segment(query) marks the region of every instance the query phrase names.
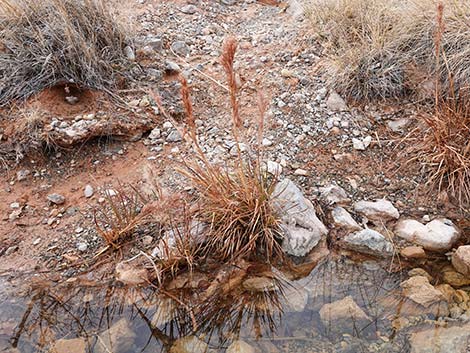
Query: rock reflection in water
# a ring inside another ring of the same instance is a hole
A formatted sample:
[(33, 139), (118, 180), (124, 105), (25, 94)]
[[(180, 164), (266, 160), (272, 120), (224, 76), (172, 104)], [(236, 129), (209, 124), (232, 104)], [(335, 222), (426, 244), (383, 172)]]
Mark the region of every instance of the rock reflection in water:
[[(356, 263), (341, 259), (326, 262), (318, 267), (307, 277), (296, 281), (288, 281), (279, 274), (258, 266), (232, 269), (218, 274), (215, 279), (207, 280), (208, 276), (200, 273), (178, 278), (162, 289), (136, 289), (76, 281), (67, 285), (56, 286), (46, 283), (35, 284), (21, 304), (14, 306), (6, 303), (0, 306), (3, 321), (13, 323), (14, 329), (1, 334), (8, 334), (9, 349), (18, 348), (21, 353), (38, 352), (79, 353), (90, 352), (104, 353), (151, 352), (225, 352), (232, 342), (244, 347), (248, 345), (261, 352), (349, 352), (368, 351), (401, 352), (407, 344), (404, 335), (396, 335), (392, 323), (400, 314), (400, 275), (391, 275), (374, 262)], [(74, 351), (59, 350), (73, 342)], [(4, 348), (6, 340), (0, 339), (0, 348)]]

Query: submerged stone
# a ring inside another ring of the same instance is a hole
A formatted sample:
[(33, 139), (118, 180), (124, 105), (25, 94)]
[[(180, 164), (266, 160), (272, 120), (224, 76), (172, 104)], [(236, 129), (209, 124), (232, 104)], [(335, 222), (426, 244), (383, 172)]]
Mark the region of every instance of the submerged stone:
[(72, 339), (61, 339), (55, 342), (52, 348), (51, 353), (86, 353), (87, 351), (86, 349), (87, 347), (85, 339), (81, 338), (74, 338)]
[(212, 352), (206, 343), (195, 336), (187, 336), (176, 340), (170, 349), (170, 353), (205, 353)]
[(410, 342), (411, 346), (411, 353), (448, 353), (452, 352), (459, 353), (465, 353), (470, 351), (470, 323), (462, 326), (446, 327), (441, 327), (437, 326), (427, 330), (411, 334)]
[(98, 339), (94, 348), (94, 353), (107, 353), (111, 352), (116, 353), (125, 353), (131, 351), (135, 341), (136, 335), (132, 330), (129, 322), (126, 318), (122, 318), (111, 326), (109, 329), (101, 333), (98, 337)]
[(319, 312), (322, 323), (328, 329), (332, 331), (352, 331), (356, 327), (363, 327), (369, 324), (372, 320), (357, 304), (351, 296), (348, 296), (340, 300), (327, 304), (323, 305)]
[(252, 346), (245, 342), (240, 340), (236, 340), (238, 341), (235, 341), (227, 348), (226, 353), (254, 353), (256, 352), (254, 348)]

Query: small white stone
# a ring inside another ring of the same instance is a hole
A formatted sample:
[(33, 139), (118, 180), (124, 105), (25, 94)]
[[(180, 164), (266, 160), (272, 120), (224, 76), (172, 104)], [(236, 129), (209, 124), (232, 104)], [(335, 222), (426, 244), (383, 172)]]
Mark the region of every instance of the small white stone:
[(87, 198), (89, 198), (93, 196), (94, 192), (94, 190), (92, 186), (90, 185), (86, 185), (84, 191), (84, 196)]

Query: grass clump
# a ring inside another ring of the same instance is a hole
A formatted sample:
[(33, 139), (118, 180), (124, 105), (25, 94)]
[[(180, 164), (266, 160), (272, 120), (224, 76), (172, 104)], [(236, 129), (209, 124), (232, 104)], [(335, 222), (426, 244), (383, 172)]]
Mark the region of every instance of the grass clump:
[[(445, 26), (442, 36), (442, 47), (446, 59), (437, 63), (435, 59), (436, 8), (437, 0), (312, 0), (309, 4), (309, 16), (325, 47), (329, 60), (326, 66), (330, 86), (349, 98), (357, 100), (365, 100), (399, 98), (418, 92), (423, 81), (439, 76), (443, 88), (441, 92), (445, 95), (453, 93), (466, 96), (470, 86), (469, 69), (467, 64), (470, 59), (470, 1), (442, 0), (444, 8), (442, 15)], [(447, 79), (452, 72), (452, 83)]]
[(116, 87), (128, 64), (125, 53), (127, 42), (125, 31), (108, 9), (103, 0), (46, 0), (40, 1), (18, 0), (5, 0), (0, 3), (0, 105), (5, 105), (17, 100), (23, 100), (45, 88), (65, 83), (73, 83), (84, 88), (104, 89)]
[(227, 75), (232, 115), (232, 135), (238, 148), (233, 170), (210, 162), (207, 158), (198, 142), (195, 121), (187, 81), (181, 76), (183, 104), (186, 110), (188, 131), (189, 138), (195, 148), (196, 158), (186, 158), (180, 171), (197, 191), (198, 199), (194, 214), (194, 218), (209, 225), (209, 229), (205, 244), (206, 255), (221, 261), (230, 261), (236, 258), (246, 258), (261, 257), (266, 261), (283, 258), (281, 243), (280, 217), (275, 212), (271, 201), (277, 178), (267, 174), (262, 167), (262, 137), (266, 104), (260, 94), (257, 143), (255, 157), (243, 154), (239, 147), (242, 121), (239, 111), (238, 92), (233, 65), (237, 44), (234, 39), (228, 39), (224, 45), (221, 63)]

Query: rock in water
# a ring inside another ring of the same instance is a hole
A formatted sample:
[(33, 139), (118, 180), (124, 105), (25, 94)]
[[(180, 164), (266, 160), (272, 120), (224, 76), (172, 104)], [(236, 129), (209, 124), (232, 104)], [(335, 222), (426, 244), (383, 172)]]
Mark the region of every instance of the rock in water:
[(462, 274), (466, 276), (470, 277), (470, 245), (465, 245), (467, 246), (460, 246), (454, 254), (453, 253), (452, 259), (452, 263), (456, 270)]
[(176, 340), (170, 350), (170, 353), (207, 353), (212, 351), (208, 347), (207, 343), (194, 336), (187, 336)]
[(126, 318), (122, 318), (111, 326), (109, 329), (101, 333), (94, 348), (94, 352), (99, 353), (107, 353), (111, 352), (116, 353), (124, 353), (132, 351), (136, 335), (132, 330), (128, 321)]
[(148, 282), (148, 274), (146, 269), (139, 269), (135, 268), (128, 264), (123, 262), (119, 262), (116, 266), (115, 272), (116, 280), (121, 282), (127, 285), (136, 285), (143, 284)]
[(72, 339), (60, 339), (54, 343), (53, 347), (51, 351), (53, 353), (86, 353), (87, 351), (86, 347), (87, 349), (86, 341), (82, 338), (76, 338)]
[(245, 342), (240, 340), (236, 340), (238, 341), (235, 341), (227, 348), (226, 353), (254, 353), (256, 352), (254, 348), (252, 346)]
[(300, 190), (291, 180), (287, 178), (276, 184), (273, 194), (273, 206), (275, 211), (281, 216), (282, 222), (281, 227), (284, 233), (283, 248), (285, 252), (291, 255), (300, 257), (308, 254), (319, 242), (322, 238), (327, 235), (328, 231), (324, 224), (318, 219), (313, 205), (309, 200), (305, 198)]
[(375, 221), (387, 221), (397, 219), (399, 218), (399, 213), (397, 209), (393, 205), (390, 201), (383, 199), (372, 201), (359, 201), (354, 204), (354, 210), (358, 213), (363, 215), (370, 220)]
[(398, 222), (395, 228), (395, 234), (400, 237), (414, 243), (421, 245), (424, 249), (432, 251), (448, 251), (458, 239), (460, 235), (459, 231), (449, 219), (437, 219), (432, 221), (425, 225), (415, 220), (407, 219), (409, 220), (402, 220)]
[(350, 332), (357, 328), (365, 327), (367, 325), (373, 320), (358, 306), (351, 296), (348, 296), (343, 299), (327, 304), (323, 305), (319, 312), (322, 323), (330, 331)]
[(360, 231), (353, 233), (349, 235), (344, 238), (344, 242), (347, 248), (363, 253), (376, 256), (383, 257), (387, 257), (393, 255), (393, 247), (392, 243), (387, 240), (383, 235), (378, 232), (371, 229), (365, 229)]
[(452, 352), (459, 353), (463, 353), (470, 352), (470, 324), (463, 325), (465, 326), (441, 327), (437, 326), (427, 330), (411, 334), (410, 342), (411, 344), (411, 353), (448, 353)]

